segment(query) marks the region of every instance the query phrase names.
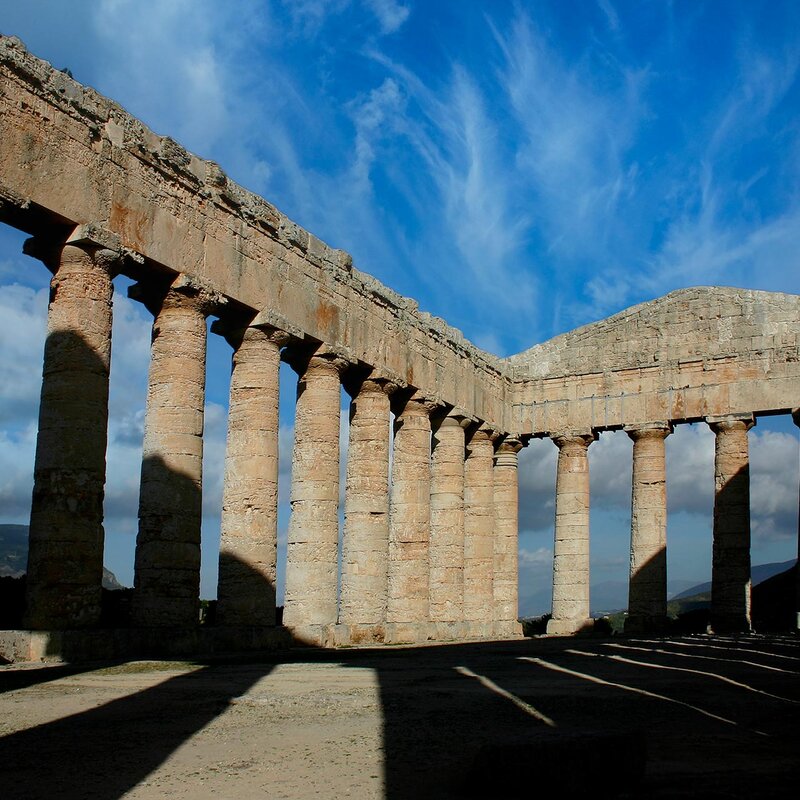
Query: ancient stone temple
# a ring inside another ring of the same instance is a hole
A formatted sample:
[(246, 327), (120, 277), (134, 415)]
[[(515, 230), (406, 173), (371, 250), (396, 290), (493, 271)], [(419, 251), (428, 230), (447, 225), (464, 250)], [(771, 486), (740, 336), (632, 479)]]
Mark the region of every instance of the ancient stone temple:
[[(633, 443), (631, 551), (629, 627), (634, 631), (659, 630), (666, 616), (666, 514), (665, 449), (674, 425), (706, 422), (716, 435), (712, 616), (715, 630), (738, 631), (750, 628), (748, 431), (759, 415), (796, 413), (800, 402), (800, 296), (722, 288), (680, 290), (504, 359), (482, 352), (451, 327), (354, 267), (348, 254), (329, 247), (262, 199), (233, 184), (218, 167), (149, 130), (114, 103), (29, 54), (17, 39), (2, 37), (0, 41), (0, 221), (31, 234), (25, 250), (52, 272), (30, 531), (25, 632), (6, 633), (3, 646), (25, 656), (44, 646), (51, 654), (72, 636), (89, 642), (100, 623), (105, 465), (113, 279), (121, 273), (136, 281), (129, 294), (151, 311), (153, 322), (140, 492), (132, 627), (124, 641), (200, 643), (197, 637), (207, 321), (231, 345), (232, 361), (216, 629), (227, 645), (257, 646), (274, 637), (280, 362), (287, 362), (298, 373), (283, 628), (297, 641), (323, 645), (439, 641), (517, 636), (518, 452), (534, 437), (550, 437), (558, 451), (551, 633), (572, 634), (589, 623), (589, 447), (603, 431), (626, 430)], [(339, 528), (341, 387), (351, 397), (342, 532)], [(124, 649), (119, 631), (104, 646)]]

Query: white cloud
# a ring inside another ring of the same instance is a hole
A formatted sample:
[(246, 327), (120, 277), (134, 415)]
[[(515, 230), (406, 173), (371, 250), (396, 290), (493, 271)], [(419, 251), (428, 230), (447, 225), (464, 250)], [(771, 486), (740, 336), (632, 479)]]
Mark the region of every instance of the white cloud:
[(404, 5), (396, 0), (365, 0), (365, 4), (370, 8), (375, 15), (381, 27), (382, 33), (386, 34), (390, 34), (399, 30), (408, 18), (410, 14), (410, 7)]

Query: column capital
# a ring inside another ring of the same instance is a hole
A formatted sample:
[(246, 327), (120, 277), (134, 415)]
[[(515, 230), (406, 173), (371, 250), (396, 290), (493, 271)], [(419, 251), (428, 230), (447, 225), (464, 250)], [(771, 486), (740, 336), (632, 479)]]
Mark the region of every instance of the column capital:
[(513, 434), (507, 434), (495, 444), (495, 449), (496, 455), (511, 454), (515, 456), (525, 445), (521, 438), (517, 435)]
[(65, 241), (62, 234), (57, 237), (39, 236), (28, 238), (23, 244), (22, 253), (42, 262), (51, 273), (55, 274), (63, 262), (69, 260), (69, 248), (74, 248), (90, 255), (94, 264), (107, 270), (112, 277), (119, 273), (124, 256), (131, 254), (120, 246), (118, 237), (95, 225), (82, 225), (75, 228)]
[(141, 301), (155, 317), (164, 309), (185, 309), (195, 311), (205, 316), (219, 313), (227, 304), (227, 298), (200, 279), (188, 274), (182, 273), (170, 281), (145, 281), (130, 286), (128, 290), (129, 298)]
[(597, 440), (598, 434), (593, 431), (586, 432), (574, 431), (567, 431), (554, 434), (550, 437), (559, 449), (563, 451), (572, 450), (586, 450), (592, 442)]
[(624, 430), (633, 441), (637, 441), (641, 439), (664, 439), (672, 433), (674, 429), (670, 422), (655, 422), (645, 424), (625, 426)]
[(756, 425), (756, 420), (753, 414), (730, 414), (732, 415), (714, 416), (706, 417), (705, 421), (716, 434), (734, 430), (743, 430), (747, 431)]
[(466, 430), (474, 423), (473, 419), (453, 410), (447, 411), (441, 409), (436, 413), (432, 421), (435, 430), (442, 428), (454, 428), (458, 427)]
[(396, 416), (414, 415), (431, 417), (442, 404), (438, 399), (432, 398), (417, 390), (410, 395), (400, 396), (396, 396), (396, 408), (393, 409)]
[(212, 322), (211, 327), (211, 332), (221, 336), (228, 342), (235, 351), (246, 341), (263, 341), (271, 343), (280, 349), (286, 346), (296, 338), (293, 334), (283, 329), (264, 323), (258, 325), (249, 313), (241, 315), (227, 315)]
[(479, 421), (473, 424), (472, 429), (467, 431), (467, 436), (468, 442), (481, 441), (486, 441), (493, 443), (500, 437), (500, 433), (486, 424), (485, 422)]
[(403, 379), (387, 370), (379, 371), (371, 367), (362, 365), (350, 366), (344, 376), (342, 382), (345, 389), (353, 400), (360, 394), (367, 392), (378, 392), (390, 396), (407, 386)]
[(283, 354), (283, 358), (301, 378), (307, 372), (319, 369), (328, 370), (332, 369), (336, 371), (340, 378), (345, 370), (353, 364), (355, 360), (345, 348), (337, 347), (321, 343), (300, 342), (293, 340)]

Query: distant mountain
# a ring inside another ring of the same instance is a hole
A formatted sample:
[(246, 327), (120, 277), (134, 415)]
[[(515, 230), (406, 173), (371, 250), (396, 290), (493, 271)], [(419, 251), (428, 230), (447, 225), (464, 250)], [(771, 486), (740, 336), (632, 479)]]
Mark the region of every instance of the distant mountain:
[[(25, 574), (27, 564), (28, 542), (28, 525), (0, 524), (0, 577), (20, 577)], [(115, 590), (125, 588), (111, 571), (104, 567), (102, 584), (105, 589)]]
[[(751, 575), (752, 585), (755, 586), (776, 575), (781, 574), (795, 565), (797, 559), (793, 559), (783, 562), (777, 562), (754, 566), (751, 569)], [(703, 595), (711, 592), (711, 581), (695, 585), (688, 588), (681, 592), (670, 597), (670, 600), (680, 600), (693, 597), (697, 595)]]

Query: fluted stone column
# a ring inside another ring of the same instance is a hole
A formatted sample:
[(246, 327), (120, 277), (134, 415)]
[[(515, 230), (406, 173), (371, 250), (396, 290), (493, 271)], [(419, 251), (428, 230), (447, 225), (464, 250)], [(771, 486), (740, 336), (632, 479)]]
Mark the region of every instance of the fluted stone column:
[(464, 592), (464, 492), (465, 428), (470, 422), (462, 417), (447, 415), (436, 417), (433, 427), (431, 467), (431, 483), (430, 572), (430, 618), (434, 626), (433, 634), (438, 639), (458, 639), (464, 636), (463, 614)]
[[(798, 560), (795, 572), (796, 579), (795, 610), (794, 618), (795, 622), (795, 629), (800, 631), (800, 509), (798, 515)], [(797, 408), (792, 411), (792, 417), (795, 424), (800, 428), (800, 408)]]
[[(34, 484), (30, 523), (25, 626), (34, 629), (84, 628), (100, 621), (104, 537), (103, 512), (112, 314), (112, 279), (118, 254), (86, 242), (76, 240), (44, 258), (54, 273), (51, 283), (34, 475)], [(25, 246), (28, 253), (35, 254), (36, 243)]]
[(342, 567), (339, 621), (342, 627), (341, 642), (358, 643), (383, 640), (388, 588), (389, 518), (390, 395), (395, 387), (385, 380), (369, 378), (353, 387), (353, 397), (350, 408), (350, 421), (345, 494), (345, 515), (342, 545)]
[(281, 348), (290, 340), (288, 334), (270, 327), (261, 326), (243, 328), (229, 333), (227, 338), (233, 347), (225, 470), (222, 507), (217, 619), (220, 624), (258, 626), (275, 625), (279, 448), (279, 376)]
[(547, 625), (547, 634), (571, 634), (591, 625), (590, 612), (589, 526), (590, 490), (588, 459), (588, 447), (597, 437), (592, 433), (566, 433), (552, 437), (559, 449), (557, 468), (552, 616)]
[(340, 374), (346, 365), (345, 361), (323, 347), (296, 365), (300, 378), (298, 382), (291, 484), (291, 514), (288, 531), (284, 623), (298, 638), (313, 644), (330, 644), (337, 617), (339, 466), (339, 435), (341, 392)]
[(709, 419), (707, 421), (715, 434), (715, 488), (712, 567), (711, 626), (716, 633), (747, 631), (751, 628), (750, 609), (751, 595), (750, 548), (749, 450), (747, 432), (755, 423), (753, 416)]
[(431, 444), (431, 429), (430, 416), (435, 406), (424, 397), (417, 394), (397, 406), (394, 432), (394, 445), (390, 499), (390, 531), (386, 642), (410, 642), (427, 640), (430, 632), (429, 615), (430, 476)]
[(466, 447), (464, 497), (465, 515), (464, 585), (464, 615), (467, 626), (467, 636), (479, 638), (491, 635), (492, 622), (494, 617), (493, 588), (494, 546), (493, 540), (494, 526), (494, 481), (493, 468), (494, 448), (493, 443), (494, 433), (482, 425), (473, 430)]
[(504, 638), (521, 635), (521, 629), (518, 619), (518, 454), (524, 444), (518, 439), (509, 435), (497, 444), (494, 457), (494, 577), (493, 584), (495, 636)]
[(667, 602), (667, 574), (666, 531), (667, 525), (665, 439), (673, 430), (667, 422), (643, 427), (625, 428), (633, 443), (632, 496), (629, 593), (628, 614), (625, 623), (625, 632), (632, 633), (663, 630), (666, 624)]
[(160, 289), (139, 284), (131, 288), (130, 295), (143, 301), (155, 316), (153, 325), (139, 502), (139, 526), (135, 558), (135, 592), (132, 615), (138, 626), (192, 626), (198, 624), (201, 544), (203, 439), (207, 329), (205, 317), (223, 303), (223, 299), (187, 276), (180, 276), (168, 287)]

